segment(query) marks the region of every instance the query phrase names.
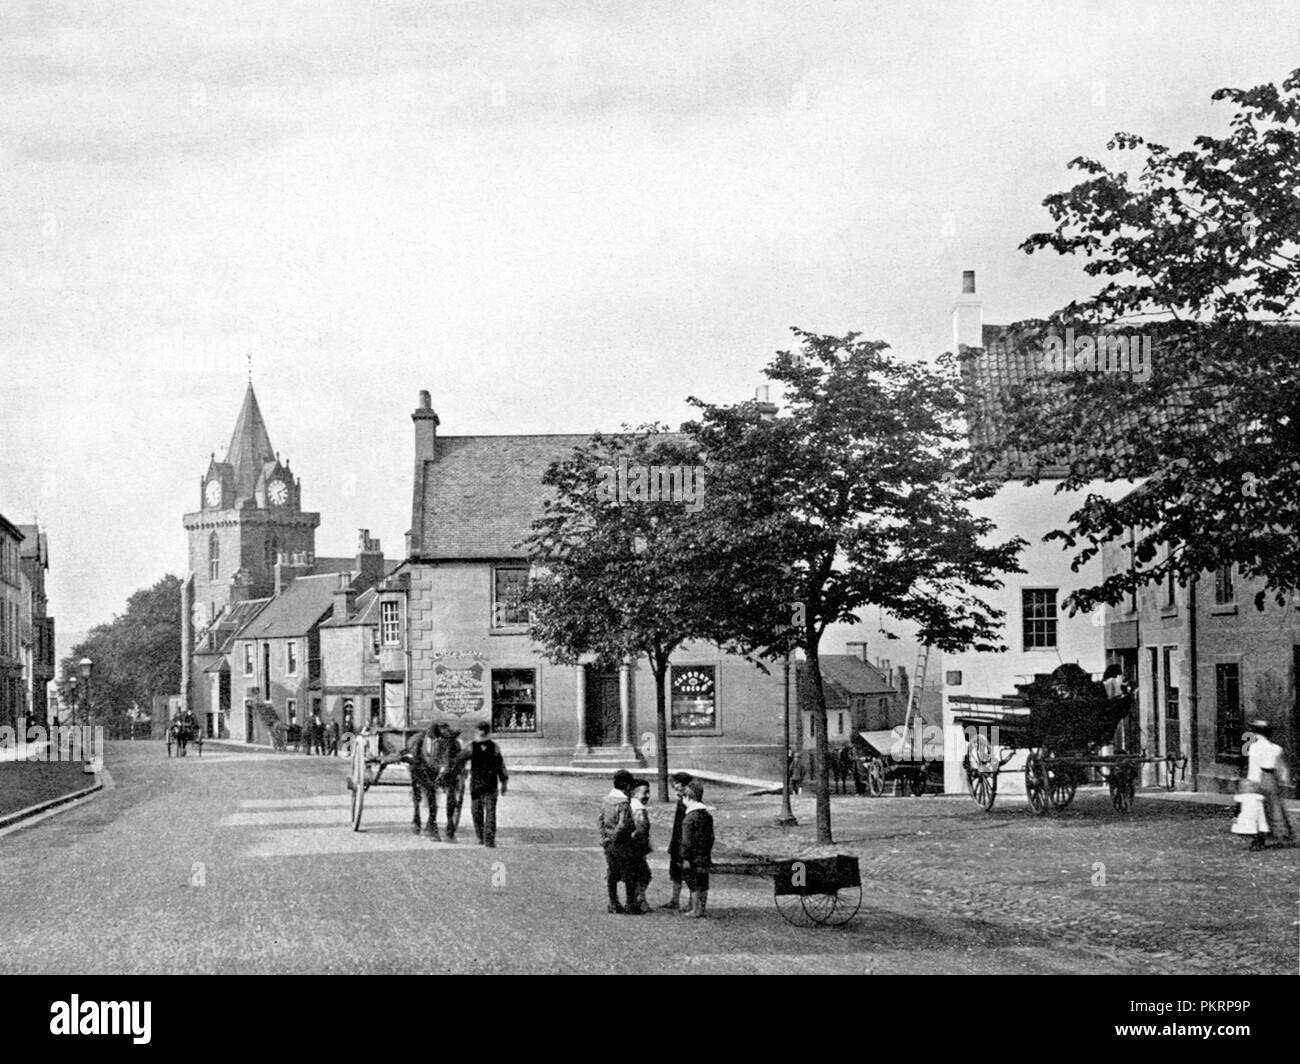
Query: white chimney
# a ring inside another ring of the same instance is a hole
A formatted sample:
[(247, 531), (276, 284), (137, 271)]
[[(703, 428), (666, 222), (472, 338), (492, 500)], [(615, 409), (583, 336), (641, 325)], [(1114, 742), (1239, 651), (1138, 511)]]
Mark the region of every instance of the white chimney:
[(983, 348), (983, 318), (982, 301), (975, 295), (975, 272), (971, 270), (963, 271), (962, 293), (953, 306), (952, 312), (954, 353), (959, 353), (962, 347)]

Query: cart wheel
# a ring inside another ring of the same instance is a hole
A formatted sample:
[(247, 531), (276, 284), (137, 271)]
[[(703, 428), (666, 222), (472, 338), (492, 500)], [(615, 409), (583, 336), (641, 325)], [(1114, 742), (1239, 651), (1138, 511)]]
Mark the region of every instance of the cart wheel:
[(1052, 807), (1059, 811), (1066, 809), (1072, 801), (1076, 794), (1077, 782), (1073, 774), (1065, 771), (1057, 771), (1048, 773), (1050, 779), (1048, 794)]
[(993, 807), (996, 795), (997, 774), (992, 772), (970, 772), (967, 777), (972, 796), (979, 806), (987, 812)]
[(784, 919), (793, 926), (802, 927), (811, 927), (812, 922), (802, 904), (802, 899), (799, 895), (789, 894), (775, 894), (774, 898), (776, 907)]
[(869, 794), (873, 797), (880, 797), (884, 794), (886, 771), (884, 763), (880, 758), (872, 758), (867, 764), (867, 787)]
[(1048, 791), (1047, 771), (1039, 755), (1031, 753), (1026, 763), (1025, 771), (1026, 781), (1026, 792), (1030, 805), (1037, 816), (1045, 815), (1051, 807)]
[(1112, 804), (1119, 813), (1127, 815), (1132, 811), (1135, 795), (1135, 787), (1133, 777), (1129, 770), (1120, 770), (1111, 775), (1109, 782)]
[(805, 895), (800, 898), (803, 909), (810, 922), (818, 926), (842, 926), (852, 919), (861, 907), (861, 885), (850, 887), (842, 887), (831, 894)]
[(366, 744), (360, 741), (354, 744), (351, 775), (348, 780), (348, 785), (351, 792), (351, 821), (354, 832), (360, 830), (365, 791), (367, 787)]

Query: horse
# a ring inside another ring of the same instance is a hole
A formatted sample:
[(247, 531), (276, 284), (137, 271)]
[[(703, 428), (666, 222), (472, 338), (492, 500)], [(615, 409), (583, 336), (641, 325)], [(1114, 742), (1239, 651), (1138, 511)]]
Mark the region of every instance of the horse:
[(182, 757), (186, 756), (187, 745), (197, 737), (197, 725), (178, 718), (173, 720), (168, 730), (168, 755), (171, 756), (171, 749), (174, 742), (177, 749), (176, 756)]
[(400, 757), (410, 768), (413, 806), (412, 834), (421, 834), (420, 810), (422, 795), (428, 805), (428, 816), (422, 832), (429, 838), (440, 841), (437, 823), (437, 793), (440, 788), (445, 794), (447, 840), (454, 841), (459, 822), (465, 787), (465, 760), (461, 757), (462, 748), (457, 738), (460, 732), (453, 732), (444, 724), (438, 723), (409, 737)]

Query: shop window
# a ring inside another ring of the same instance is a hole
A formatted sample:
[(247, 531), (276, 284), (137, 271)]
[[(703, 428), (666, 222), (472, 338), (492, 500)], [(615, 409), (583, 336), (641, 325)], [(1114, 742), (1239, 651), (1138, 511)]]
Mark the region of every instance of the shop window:
[(536, 671), (532, 669), (491, 669), (492, 723), (493, 731), (506, 734), (535, 733), (537, 729)]
[(672, 666), (670, 679), (671, 701), (670, 725), (673, 731), (691, 732), (714, 731), (717, 725), (715, 666)]

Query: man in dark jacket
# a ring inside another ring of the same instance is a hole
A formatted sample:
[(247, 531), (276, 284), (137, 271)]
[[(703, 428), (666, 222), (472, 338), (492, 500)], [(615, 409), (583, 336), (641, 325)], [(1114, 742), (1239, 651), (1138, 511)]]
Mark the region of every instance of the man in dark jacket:
[(702, 918), (706, 917), (709, 886), (709, 872), (714, 841), (713, 817), (702, 802), (703, 786), (697, 781), (693, 781), (684, 788), (686, 811), (682, 824), (681, 857), (683, 877), (691, 895), (683, 915), (689, 917)]
[(489, 848), (495, 847), (496, 811), (499, 781), (501, 797), (507, 793), (508, 776), (500, 750), (490, 738), (490, 726), (485, 722), (477, 725), (476, 736), (468, 750), (461, 754), (459, 760), (470, 764), (471, 813), (479, 843)]
[(672, 892), (670, 900), (661, 907), (665, 909), (676, 910), (680, 908), (680, 896), (683, 882), (681, 860), (681, 836), (683, 819), (686, 811), (684, 793), (685, 786), (693, 781), (693, 776), (684, 772), (678, 772), (671, 775), (670, 780), (678, 800), (676, 805), (668, 850), (669, 866), (669, 874)]

